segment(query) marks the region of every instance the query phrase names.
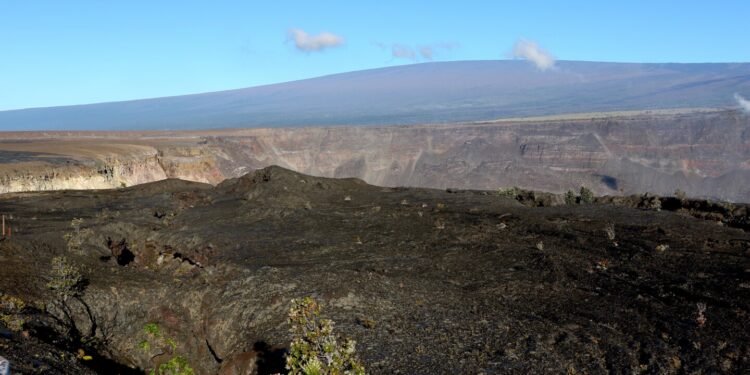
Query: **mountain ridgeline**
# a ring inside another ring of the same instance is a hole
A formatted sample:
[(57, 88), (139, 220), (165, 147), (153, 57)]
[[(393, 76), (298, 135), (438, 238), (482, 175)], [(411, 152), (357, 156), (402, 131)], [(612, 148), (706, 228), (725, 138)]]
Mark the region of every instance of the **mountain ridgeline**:
[(336, 125), (374, 125), (444, 123), (569, 113), (699, 107), (736, 107), (735, 94), (750, 95), (750, 63), (665, 64), (614, 63), (559, 61), (553, 69), (541, 71), (526, 61), (475, 61), (437, 62), (358, 71), (284, 83), (218, 92), (131, 101), (6, 111), (0, 112), (0, 130), (179, 130), (242, 127), (270, 127)]

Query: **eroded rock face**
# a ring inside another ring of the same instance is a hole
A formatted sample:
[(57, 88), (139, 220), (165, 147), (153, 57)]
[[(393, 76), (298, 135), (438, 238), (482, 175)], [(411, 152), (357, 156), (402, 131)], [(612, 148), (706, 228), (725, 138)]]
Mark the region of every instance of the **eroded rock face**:
[(504, 186), (515, 186), (558, 193), (586, 186), (598, 194), (618, 195), (648, 192), (665, 195), (679, 189), (692, 196), (702, 196), (739, 201), (750, 201), (750, 190), (745, 188), (750, 181), (750, 140), (748, 133), (750, 118), (739, 112), (724, 111), (673, 115), (642, 114), (638, 116), (568, 120), (535, 121), (406, 127), (321, 128), (248, 130), (236, 135), (207, 139), (208, 143), (228, 156), (218, 162), (227, 175), (275, 164), (308, 174), (331, 177), (357, 177), (374, 184), (389, 186), (414, 186), (438, 188), (493, 189)]
[[(88, 146), (97, 140), (81, 141), (81, 134), (68, 135), (57, 140), (57, 151), (42, 155), (23, 154), (36, 144), (0, 142), (0, 151), (4, 150), (6, 163), (0, 165), (0, 192), (40, 190), (110, 188), (169, 178), (177, 178), (214, 184), (271, 165), (278, 165), (311, 175), (330, 177), (357, 177), (369, 183), (386, 186), (410, 186), (440, 188), (487, 189), (512, 186), (560, 193), (586, 186), (599, 195), (637, 194), (647, 192), (663, 195), (673, 194), (677, 188), (691, 196), (715, 198), (733, 201), (750, 201), (750, 155), (749, 116), (738, 111), (704, 111), (679, 113), (644, 112), (634, 115), (613, 115), (609, 117), (512, 121), (504, 122), (421, 126), (260, 129), (161, 134), (157, 140), (132, 134), (114, 135), (119, 147), (113, 151), (72, 152), (71, 148)], [(95, 139), (105, 135), (93, 133), (86, 135)]]
[[(173, 178), (209, 183), (218, 183), (226, 177), (216, 168), (215, 157), (204, 148), (189, 146), (139, 144), (137, 141), (129, 144), (115, 144), (114, 150), (105, 141), (99, 140), (80, 141), (62, 138), (52, 141), (44, 140), (29, 146), (33, 151), (26, 151), (23, 143), (0, 143), (0, 193), (35, 191), (104, 189), (120, 188)], [(52, 152), (44, 152), (45, 146), (51, 148)]]

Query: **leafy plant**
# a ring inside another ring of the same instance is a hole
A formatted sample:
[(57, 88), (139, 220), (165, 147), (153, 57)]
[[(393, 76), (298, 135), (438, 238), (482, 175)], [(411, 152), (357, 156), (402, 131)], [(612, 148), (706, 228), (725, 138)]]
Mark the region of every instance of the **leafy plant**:
[(574, 192), (570, 190), (568, 190), (565, 195), (564, 197), (566, 205), (574, 205), (578, 203), (578, 201), (577, 203), (578, 198)]
[(514, 199), (518, 196), (520, 192), (520, 188), (513, 186), (515, 187), (503, 188), (498, 189), (498, 194), (501, 196)]
[(650, 195), (649, 193), (645, 193), (641, 198), (640, 207), (645, 209), (650, 210), (660, 211), (662, 207), (661, 199), (657, 196)]
[(333, 333), (334, 322), (328, 319), (320, 319), (321, 306), (311, 297), (304, 298), (292, 300), (292, 306), (289, 311), (289, 321), (293, 338), (286, 360), (289, 374), (294, 375), (365, 375), (365, 369), (361, 362), (356, 356), (355, 341), (346, 338), (343, 343), (339, 345), (339, 339)]
[(151, 375), (193, 375), (194, 371), (190, 365), (186, 357), (176, 354), (177, 345), (175, 341), (171, 338), (162, 334), (161, 330), (158, 324), (154, 323), (148, 323), (142, 328), (146, 338), (138, 344), (139, 348), (153, 357), (163, 355), (173, 355), (168, 361), (157, 366), (148, 373)]
[(53, 291), (61, 302), (65, 302), (72, 297), (79, 297), (83, 291), (84, 285), (84, 279), (77, 267), (64, 256), (57, 256), (52, 259), (51, 264), (51, 269), (48, 282), (47, 287)]
[(26, 306), (25, 302), (20, 298), (0, 293), (0, 321), (9, 329), (16, 332), (21, 331), (25, 322), (21, 312)]
[(178, 355), (173, 357), (165, 363), (159, 365), (157, 369), (151, 371), (150, 375), (193, 375), (194, 371), (189, 364), (186, 358)]
[[(90, 312), (91, 310), (82, 297), (86, 286), (86, 280), (79, 269), (77, 265), (64, 256), (57, 256), (52, 259), (46, 286), (53, 292), (52, 300), (44, 308), (64, 327), (68, 329), (67, 337), (75, 345), (83, 344), (89, 346), (95, 345), (100, 341), (96, 336), (97, 326)], [(89, 332), (84, 333), (80, 331), (75, 319), (76, 315), (71, 308), (72, 301), (76, 301), (84, 307), (85, 311), (89, 312), (88, 317), (91, 323)]]
[(581, 203), (590, 204), (594, 202), (594, 193), (589, 189), (583, 186), (580, 189), (580, 199)]

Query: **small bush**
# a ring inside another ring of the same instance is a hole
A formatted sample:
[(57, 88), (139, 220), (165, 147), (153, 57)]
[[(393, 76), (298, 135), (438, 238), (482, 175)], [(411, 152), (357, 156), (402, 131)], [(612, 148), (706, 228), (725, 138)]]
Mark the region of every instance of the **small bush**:
[(674, 193), (674, 196), (681, 201), (683, 201), (687, 199), (687, 194), (683, 191), (680, 189), (676, 189)]
[(185, 356), (175, 354), (177, 345), (173, 339), (162, 334), (161, 330), (158, 324), (154, 323), (148, 323), (142, 328), (146, 338), (138, 344), (139, 348), (153, 357), (165, 354), (173, 356), (166, 362), (161, 364), (149, 372), (150, 375), (193, 375), (194, 371)]
[(658, 196), (653, 196), (647, 193), (641, 197), (641, 201), (639, 205), (640, 207), (645, 209), (650, 210), (660, 211), (662, 207), (661, 201)]
[(333, 333), (333, 321), (320, 318), (321, 307), (315, 300), (310, 297), (292, 300), (292, 307), (290, 308), (288, 320), (291, 326), (290, 330), (293, 335), (293, 340), (290, 347), (290, 351), (286, 358), (289, 374), (294, 375), (365, 375), (364, 367), (356, 356), (355, 351), (355, 341), (347, 339), (340, 345), (337, 338)]
[(53, 257), (51, 264), (51, 269), (48, 282), (47, 287), (53, 291), (60, 301), (64, 302), (71, 298), (80, 296), (83, 291), (84, 283), (84, 278), (76, 266), (63, 256)]
[(590, 204), (594, 202), (594, 194), (591, 190), (587, 188), (582, 186), (580, 189), (580, 200), (581, 202), (586, 204)]
[(64, 234), (63, 238), (66, 242), (67, 248), (70, 252), (80, 253), (83, 243), (86, 237), (90, 235), (92, 232), (90, 228), (80, 228), (83, 223), (83, 218), (73, 218), (70, 224), (74, 231)]
[(564, 197), (566, 205), (574, 205), (578, 203), (578, 201), (577, 203), (578, 198), (574, 192), (570, 190), (568, 190), (565, 195)]
[(25, 308), (26, 304), (22, 299), (14, 296), (6, 295), (0, 293), (0, 320), (6, 327), (12, 331), (17, 332), (22, 330), (25, 323), (23, 316), (21, 315), (21, 311)]
[(517, 187), (514, 186), (514, 187), (498, 189), (498, 194), (501, 196), (514, 199), (520, 194), (521, 189)]

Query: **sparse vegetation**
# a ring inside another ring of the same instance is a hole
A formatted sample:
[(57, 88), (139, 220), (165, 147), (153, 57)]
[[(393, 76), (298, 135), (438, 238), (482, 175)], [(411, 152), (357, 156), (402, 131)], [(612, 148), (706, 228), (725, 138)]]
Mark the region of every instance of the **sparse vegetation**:
[(574, 205), (578, 203), (578, 198), (575, 193), (571, 190), (568, 190), (565, 194), (564, 198), (565, 200), (566, 205)]
[(594, 193), (589, 189), (583, 186), (580, 189), (580, 202), (586, 204), (590, 204), (594, 202)]
[(25, 308), (26, 304), (21, 298), (0, 293), (0, 320), (9, 330), (17, 332), (22, 330), (25, 323), (25, 320), (20, 312)]
[(521, 189), (517, 187), (513, 186), (513, 187), (506, 188), (502, 188), (498, 189), (498, 194), (501, 196), (514, 199), (519, 195)]
[(650, 193), (646, 193), (641, 197), (641, 201), (639, 205), (642, 208), (650, 210), (660, 211), (662, 207), (661, 201), (658, 196), (654, 196), (649, 194)]
[(53, 257), (51, 264), (51, 269), (48, 282), (47, 287), (53, 291), (58, 300), (64, 303), (72, 297), (79, 297), (83, 291), (84, 283), (84, 279), (78, 268), (64, 256)]
[(608, 240), (613, 241), (615, 240), (616, 236), (615, 227), (613, 223), (607, 223), (606, 225), (605, 223), (604, 231), (606, 236)]
[(294, 375), (365, 375), (364, 367), (356, 356), (355, 351), (355, 341), (347, 339), (341, 344), (333, 332), (334, 323), (330, 319), (320, 319), (321, 306), (311, 297), (292, 300), (292, 307), (290, 308), (288, 320), (291, 326), (291, 331), (293, 338), (286, 361), (289, 374)]
[(63, 237), (66, 242), (68, 251), (80, 254), (84, 240), (92, 233), (91, 229), (87, 228), (81, 228), (83, 222), (83, 218), (75, 218), (71, 221), (70, 225), (73, 230), (72, 232), (66, 233)]
[(687, 199), (687, 194), (683, 191), (680, 189), (676, 189), (674, 193), (674, 196), (681, 201), (683, 201)]
[(195, 373), (193, 369), (190, 365), (186, 357), (176, 354), (177, 344), (173, 339), (164, 335), (157, 323), (148, 323), (142, 328), (146, 338), (138, 344), (139, 348), (153, 358), (159, 356), (166, 355), (172, 357), (167, 361), (160, 364), (149, 371), (149, 375), (192, 375)]
[(72, 311), (70, 307), (70, 301), (74, 299), (77, 300), (89, 311), (89, 308), (81, 297), (85, 289), (86, 281), (78, 267), (64, 256), (56, 256), (51, 261), (51, 267), (48, 276), (48, 281), (46, 285), (52, 292), (52, 300), (45, 306), (45, 310), (50, 307), (54, 310), (48, 310), (64, 328), (68, 329), (67, 336), (75, 342), (93, 340), (95, 333), (95, 324), (91, 325), (92, 330), (88, 335), (88, 337), (84, 337), (78, 328)]

